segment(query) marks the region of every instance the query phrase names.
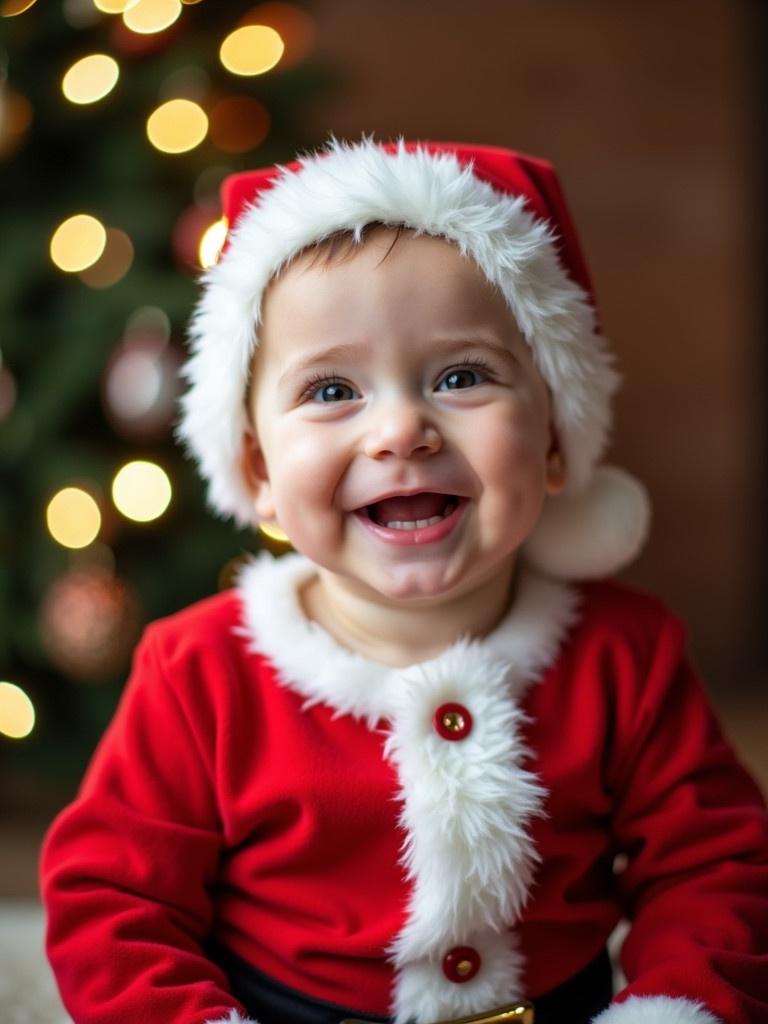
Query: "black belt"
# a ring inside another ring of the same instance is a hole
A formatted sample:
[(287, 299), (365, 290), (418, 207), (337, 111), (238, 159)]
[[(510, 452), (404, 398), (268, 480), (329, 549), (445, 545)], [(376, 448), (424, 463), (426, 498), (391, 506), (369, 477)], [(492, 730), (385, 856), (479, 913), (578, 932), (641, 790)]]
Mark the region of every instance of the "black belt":
[[(227, 974), (232, 992), (248, 1013), (262, 1024), (339, 1024), (346, 1019), (375, 1024), (391, 1024), (391, 1018), (360, 1013), (354, 1009), (310, 997), (277, 981), (253, 967), (220, 944), (210, 942), (207, 947), (208, 955)], [(533, 1000), (536, 1024), (587, 1024), (608, 1005), (612, 997), (612, 970), (607, 951), (603, 950), (595, 959), (576, 975), (549, 992)]]

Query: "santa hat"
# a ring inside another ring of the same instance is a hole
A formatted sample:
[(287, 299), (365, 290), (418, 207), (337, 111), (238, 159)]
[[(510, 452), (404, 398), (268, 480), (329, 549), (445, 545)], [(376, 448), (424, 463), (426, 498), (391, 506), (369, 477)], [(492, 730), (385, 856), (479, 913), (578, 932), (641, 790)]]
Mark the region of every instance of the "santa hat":
[(297, 253), (342, 229), (359, 235), (367, 224), (379, 222), (447, 239), (468, 255), (505, 298), (552, 396), (554, 425), (565, 461), (567, 479), (563, 494), (548, 497), (540, 520), (524, 548), (525, 559), (549, 575), (565, 578), (595, 577), (615, 572), (634, 558), (646, 538), (650, 507), (643, 487), (624, 471), (597, 465), (606, 447), (611, 419), (610, 401), (619, 379), (599, 329), (588, 271), (554, 169), (547, 162), (501, 148), (429, 142), (379, 144), (368, 138), (354, 145), (332, 141), (326, 149), (291, 164), (233, 175), (223, 183), (223, 204), (229, 230), (224, 254), (203, 278), (203, 292), (190, 326), (191, 354), (182, 372), (190, 387), (183, 398), (179, 433), (208, 483), (209, 502), (218, 513), (233, 516), (240, 526), (257, 521), (244, 474), (243, 445), (247, 424), (245, 396), (258, 336), (262, 297), (268, 283)]

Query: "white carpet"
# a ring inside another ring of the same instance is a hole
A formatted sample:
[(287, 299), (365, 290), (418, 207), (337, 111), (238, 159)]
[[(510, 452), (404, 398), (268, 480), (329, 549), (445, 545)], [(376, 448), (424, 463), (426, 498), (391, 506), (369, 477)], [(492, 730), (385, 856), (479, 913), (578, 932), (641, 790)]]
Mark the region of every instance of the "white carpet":
[(33, 902), (17, 901), (0, 902), (0, 1016), (3, 1024), (73, 1024), (62, 1007), (43, 947), (43, 918), (41, 906)]

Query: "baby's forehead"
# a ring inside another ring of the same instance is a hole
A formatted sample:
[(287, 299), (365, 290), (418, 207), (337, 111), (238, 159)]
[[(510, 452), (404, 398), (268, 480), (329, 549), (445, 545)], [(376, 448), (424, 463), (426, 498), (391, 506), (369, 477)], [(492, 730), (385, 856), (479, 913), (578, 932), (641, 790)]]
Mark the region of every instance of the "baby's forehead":
[(465, 316), (470, 309), (474, 315), (503, 316), (506, 321), (512, 314), (508, 300), (495, 282), (491, 281), (472, 257), (461, 252), (460, 247), (446, 237), (416, 231), (404, 225), (387, 225), (375, 223), (358, 229), (340, 231), (296, 252), (281, 266), (264, 291), (261, 311), (263, 320), (278, 305), (310, 303), (318, 312), (343, 314), (356, 309), (364, 316), (367, 310), (363, 303), (371, 303), (370, 312), (384, 304), (414, 299), (414, 294), (424, 290), (419, 307), (424, 312)]

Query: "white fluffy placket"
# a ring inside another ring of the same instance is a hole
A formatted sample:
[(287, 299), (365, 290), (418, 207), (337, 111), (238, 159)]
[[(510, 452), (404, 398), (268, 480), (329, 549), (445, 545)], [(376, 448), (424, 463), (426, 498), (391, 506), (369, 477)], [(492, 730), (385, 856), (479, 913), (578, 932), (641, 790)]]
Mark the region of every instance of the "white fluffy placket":
[[(385, 719), (391, 724), (385, 752), (398, 771), (405, 841), (401, 858), (411, 886), (406, 923), (388, 951), (396, 968), (392, 1010), (398, 1024), (462, 1016), (521, 999), (523, 966), (513, 929), (527, 897), (537, 857), (530, 835), (530, 820), (541, 811), (545, 791), (524, 764), (527, 753), (520, 737), (520, 697), (555, 657), (562, 635), (575, 617), (576, 593), (566, 584), (551, 582), (530, 572), (522, 574), (514, 611), (485, 641), (462, 641), (426, 663), (399, 670), (375, 664), (345, 649), (302, 614), (296, 590), (314, 569), (306, 559), (292, 555), (276, 561), (263, 555), (243, 571), (239, 583), (248, 637), (277, 667), (283, 684), (305, 697), (305, 706), (321, 702), (373, 724)], [(444, 740), (433, 728), (435, 709), (447, 703), (460, 703), (472, 716), (472, 731), (461, 741)], [(456, 946), (470, 946), (480, 954), (482, 965), (476, 976), (460, 984), (449, 981), (441, 969), (444, 955)]]
[[(402, 857), (412, 887), (406, 922), (390, 951), (398, 972), (394, 996), (395, 1019), (400, 1024), (462, 1016), (522, 998), (522, 964), (511, 927), (516, 922), (531, 884), (536, 855), (529, 833), (530, 818), (541, 812), (544, 791), (533, 775), (521, 766), (526, 752), (518, 735), (521, 715), (513, 696), (522, 682), (507, 665), (486, 654), (478, 644), (461, 643), (432, 662), (399, 673), (400, 685), (393, 697), (390, 734), (385, 750), (397, 769), (403, 806), (400, 819), (407, 836)], [(474, 722), (470, 733), (460, 741), (447, 741), (433, 729), (435, 708), (457, 702), (469, 711)], [(455, 946), (473, 947), (483, 960), (480, 972), (462, 985), (448, 981), (442, 971), (442, 958)]]

